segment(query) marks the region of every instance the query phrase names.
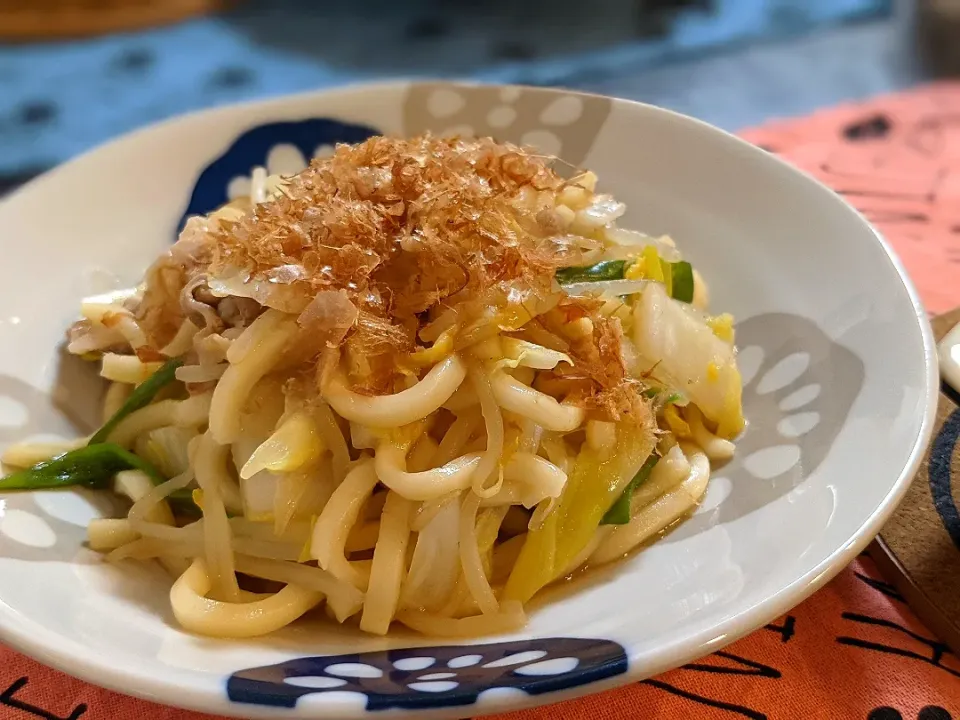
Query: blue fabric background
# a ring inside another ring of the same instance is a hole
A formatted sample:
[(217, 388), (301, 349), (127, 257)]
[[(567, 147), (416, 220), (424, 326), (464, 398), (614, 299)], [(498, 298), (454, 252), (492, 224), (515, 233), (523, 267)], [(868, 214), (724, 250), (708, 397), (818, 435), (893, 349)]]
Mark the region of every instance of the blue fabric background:
[(646, 67), (744, 41), (795, 34), (814, 27), (891, 12), (892, 0), (713, 0), (714, 11), (686, 10), (674, 17), (661, 33), (639, 38), (633, 0), (512, 0), (406, 0), (353, 0), (349, 2), (302, 0), (265, 0), (245, 2), (232, 12), (155, 30), (76, 41), (0, 47), (0, 175), (30, 173), (57, 163), (131, 129), (181, 112), (245, 99), (325, 87), (382, 76), (457, 76), (488, 80), (575, 86), (597, 79), (637, 72)]

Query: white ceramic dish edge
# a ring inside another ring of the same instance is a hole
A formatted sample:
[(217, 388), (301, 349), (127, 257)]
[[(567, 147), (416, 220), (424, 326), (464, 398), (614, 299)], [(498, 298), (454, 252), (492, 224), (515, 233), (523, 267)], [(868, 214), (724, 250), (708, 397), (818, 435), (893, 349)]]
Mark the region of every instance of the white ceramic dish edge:
[[(925, 449), (931, 437), (939, 392), (939, 378), (936, 365), (937, 356), (932, 331), (916, 290), (906, 274), (902, 264), (884, 238), (874, 231), (876, 237), (903, 283), (913, 305), (923, 338), (927, 379), (924, 417), (920, 435), (910, 453), (909, 461), (891, 491), (853, 538), (805, 575), (753, 607), (756, 613), (749, 623), (739, 616), (712, 631), (682, 643), (698, 642), (704, 653), (715, 651), (764, 625), (784, 613), (825, 584), (855, 557), (872, 539), (900, 502), (918, 468)], [(45, 663), (93, 683), (126, 693), (132, 692), (146, 699), (208, 712), (250, 717), (272, 717), (279, 713), (275, 709), (228, 704), (224, 698), (212, 698), (206, 693), (183, 689), (177, 697), (170, 697), (168, 682), (144, 675), (137, 675), (135, 688), (127, 684), (128, 678), (106, 665), (78, 662), (71, 653), (49, 650), (56, 644), (37, 640), (38, 636), (7, 621), (0, 630), (0, 640)], [(554, 702), (580, 695), (599, 691), (654, 675), (670, 668), (686, 659), (687, 655), (680, 646), (664, 650), (656, 665), (632, 663), (627, 673), (605, 681), (552, 693), (549, 699)], [(763, 153), (742, 140), (691, 118), (667, 111), (659, 110), (670, 115), (676, 122), (693, 123), (725, 136), (724, 141), (737, 152)], [(187, 115), (137, 131), (116, 140), (104, 147), (121, 148), (124, 143), (133, 142), (142, 133), (185, 120)], [(531, 696), (522, 701), (511, 699), (509, 709), (538, 705), (538, 698)], [(290, 97), (243, 104), (266, 107), (287, 102)], [(61, 170), (56, 169), (28, 184), (32, 188), (47, 181)], [(190, 115), (230, 114), (237, 106), (233, 106)], [(774, 157), (775, 162), (821, 186), (816, 180)], [(358, 91), (377, 92), (380, 84), (358, 85)], [(494, 703), (483, 708), (484, 712), (495, 712), (508, 708)], [(81, 163), (100, 148), (71, 161), (70, 165)], [(835, 202), (842, 203), (849, 213), (856, 212), (834, 194)], [(450, 709), (440, 709), (436, 714), (448, 714)], [(425, 717), (436, 713), (432, 711), (420, 711)], [(316, 94), (304, 93), (298, 97), (308, 98)]]

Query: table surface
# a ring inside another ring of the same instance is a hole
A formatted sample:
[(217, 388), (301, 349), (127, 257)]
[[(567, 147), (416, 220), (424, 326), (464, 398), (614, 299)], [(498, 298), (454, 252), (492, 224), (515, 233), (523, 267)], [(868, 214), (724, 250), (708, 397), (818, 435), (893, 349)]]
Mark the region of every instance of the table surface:
[(694, 61), (668, 65), (639, 73), (606, 77), (585, 75), (575, 79), (577, 87), (585, 90), (638, 100), (665, 107), (693, 116), (730, 131), (758, 125), (772, 119), (801, 116), (820, 108), (870, 97), (911, 87), (929, 78), (919, 60), (913, 30), (914, 12), (912, 0), (896, 0), (894, 17), (832, 28), (792, 39), (754, 45), (727, 53), (713, 54)]
[[(638, 100), (673, 109), (699, 118), (730, 131), (757, 125), (773, 118), (804, 115), (816, 109), (910, 87), (927, 78), (919, 63), (912, 33), (914, 0), (894, 0), (895, 11), (892, 17), (818, 29), (812, 34), (743, 46), (739, 45), (691, 60), (652, 67), (626, 65), (614, 67), (588, 67), (578, 74), (566, 75), (564, 82), (569, 87)], [(25, 181), (32, 173), (19, 173), (15, 176), (0, 177), (0, 193)], [(4, 127), (3, 101), (0, 97), (0, 133)]]

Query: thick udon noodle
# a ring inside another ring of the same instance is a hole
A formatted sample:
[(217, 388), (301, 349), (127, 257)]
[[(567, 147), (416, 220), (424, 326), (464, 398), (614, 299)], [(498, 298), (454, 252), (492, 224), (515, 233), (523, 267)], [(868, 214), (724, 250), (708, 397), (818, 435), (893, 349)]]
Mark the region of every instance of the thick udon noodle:
[[(573, 321), (551, 335), (530, 316), (528, 324), (485, 332), (464, 343), (450, 317), (437, 311), (419, 333), (430, 345), (414, 353), (411, 370), (391, 394), (357, 390), (337, 350), (316, 393), (299, 392), (297, 348), (309, 341), (296, 313), (269, 307), (217, 334), (210, 331), (223, 321), (187, 287), (185, 303), (197, 305), (156, 358), (145, 360), (127, 351), (104, 353), (102, 374), (112, 381), (104, 401), (104, 419), (112, 417), (135, 386), (151, 375), (167, 357), (190, 357), (175, 373), (190, 392), (162, 396), (124, 418), (110, 433), (110, 441), (149, 457), (165, 459), (171, 479), (157, 486), (136, 469), (120, 473), (116, 487), (134, 501), (126, 518), (93, 520), (88, 543), (111, 559), (158, 560), (176, 578), (169, 596), (176, 619), (189, 631), (219, 637), (250, 637), (279, 629), (321, 604), (336, 622), (356, 622), (368, 633), (385, 634), (395, 620), (427, 635), (452, 637), (512, 631), (525, 624), (524, 604), (542, 586), (582, 568), (618, 559), (686, 516), (705, 493), (711, 465), (732, 455), (731, 433), (719, 433), (717, 416), (708, 419), (691, 394), (654, 406), (656, 427), (638, 430), (625, 421), (606, 419), (549, 384), (554, 370), (574, 362), (566, 352), (543, 342), (574, 344), (590, 322)], [(654, 451), (660, 457), (644, 482), (631, 489), (627, 522), (573, 529), (572, 479), (609, 472), (619, 494)], [(107, 345), (143, 346), (145, 332), (121, 295), (104, 300), (113, 319), (109, 326), (94, 321), (70, 350), (99, 353)], [(636, 325), (643, 300), (621, 298), (604, 288), (596, 319), (627, 311)], [(18, 446), (4, 454), (6, 464), (25, 466), (67, 448)], [(283, 181), (256, 173), (250, 206), (274, 196)], [(191, 491), (202, 516), (186, 518), (170, 500)], [(583, 263), (603, 260), (623, 247), (603, 243), (584, 252)], [(550, 558), (530, 549), (553, 531)], [(696, 274), (693, 305), (705, 305), (706, 287)], [(251, 212), (241, 201), (220, 213)], [(649, 238), (667, 254), (673, 243)], [(650, 316), (669, 322), (661, 307)], [(659, 295), (649, 302), (676, 304)], [(652, 282), (642, 293), (659, 293)]]

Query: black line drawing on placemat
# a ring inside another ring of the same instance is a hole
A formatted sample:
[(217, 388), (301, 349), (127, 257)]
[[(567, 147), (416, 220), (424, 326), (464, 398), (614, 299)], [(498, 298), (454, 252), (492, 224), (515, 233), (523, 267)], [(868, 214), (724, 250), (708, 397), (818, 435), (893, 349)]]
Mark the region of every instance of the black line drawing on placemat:
[[(779, 680), (783, 674), (774, 667), (725, 651), (718, 651), (696, 663), (692, 663), (682, 666), (676, 673), (690, 672), (773, 680)], [(766, 720), (767, 715), (754, 708), (705, 696), (659, 679), (646, 679), (641, 683), (705, 706), (723, 710), (753, 720)], [(767, 626), (768, 629), (779, 632), (785, 637), (792, 636), (796, 620), (791, 616), (787, 616), (783, 626)]]
[(708, 698), (698, 694), (683, 690), (660, 680), (649, 679), (641, 682), (646, 684), (682, 698), (710, 707), (723, 710), (754, 720), (767, 720), (767, 715), (758, 711), (742, 706)]
[(796, 634), (796, 620), (794, 616), (788, 615), (784, 617), (782, 626), (774, 623), (770, 623), (763, 628), (765, 630), (775, 632), (780, 634), (782, 643), (788, 642)]
[(711, 665), (704, 662), (692, 663), (683, 666), (682, 670), (719, 674), (745, 676), (754, 676), (778, 679), (783, 675), (773, 667), (724, 651), (718, 651), (704, 660), (720, 658), (731, 662), (733, 665), (723, 664)]
[(954, 677), (960, 678), (960, 671), (944, 664), (943, 659), (953, 657), (948, 648), (944, 643), (922, 636), (892, 621), (849, 612), (843, 612), (841, 617), (861, 625), (886, 628), (896, 632), (895, 638), (905, 636), (927, 647), (930, 652), (929, 656), (914, 651), (897, 645), (889, 645), (850, 636), (837, 636), (836, 641), (840, 644), (897, 656), (918, 660), (943, 670)]
[(862, 582), (874, 590), (892, 599), (904, 604), (905, 600), (892, 584), (886, 582), (869, 576), (858, 571), (854, 571), (855, 577)]
[(30, 680), (27, 676), (22, 676), (15, 681), (0, 694), (0, 704), (19, 710), (44, 720), (78, 720), (88, 709), (87, 705), (83, 703), (78, 704), (67, 717), (62, 717), (26, 702), (15, 698), (16, 693), (26, 686)]

